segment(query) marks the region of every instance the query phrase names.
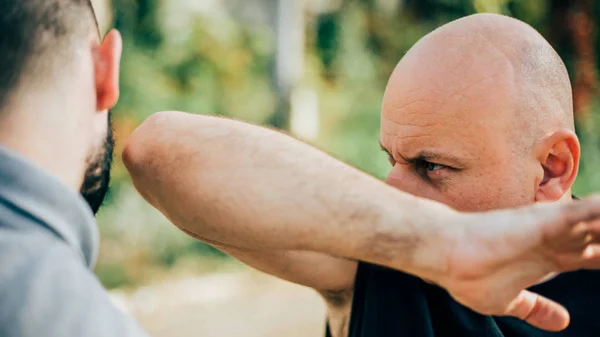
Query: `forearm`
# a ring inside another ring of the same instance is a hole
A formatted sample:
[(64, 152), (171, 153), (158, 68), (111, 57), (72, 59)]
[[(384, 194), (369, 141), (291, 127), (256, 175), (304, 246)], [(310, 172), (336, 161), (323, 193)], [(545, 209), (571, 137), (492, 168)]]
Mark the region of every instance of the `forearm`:
[(136, 131), (128, 142), (124, 158), (136, 186), (142, 195), (179, 227), (202, 240), (246, 249), (315, 251), (341, 257), (377, 263), (422, 276), (422, 270), (442, 264), (443, 251), (452, 244), (446, 240), (442, 217), (454, 214), (444, 206), (407, 195), (293, 138), (272, 130), (226, 119), (178, 113), (163, 113), (154, 116)]

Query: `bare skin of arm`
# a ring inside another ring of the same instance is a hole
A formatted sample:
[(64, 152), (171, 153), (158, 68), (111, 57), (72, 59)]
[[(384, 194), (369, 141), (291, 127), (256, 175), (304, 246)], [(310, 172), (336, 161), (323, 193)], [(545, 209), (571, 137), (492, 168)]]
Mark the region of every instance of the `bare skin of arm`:
[(459, 213), (443, 205), (403, 193), (293, 138), (275, 131), (228, 119), (175, 112), (163, 112), (151, 116), (128, 140), (123, 157), (138, 191), (177, 226), (194, 237), (220, 248), (256, 268), (288, 280), (314, 288), (322, 293), (342, 293), (352, 289), (357, 260), (375, 263), (415, 275), (444, 287), (459, 302), (482, 314), (515, 316), (543, 329), (560, 330), (568, 324), (568, 312), (558, 304), (523, 290), (553, 273), (583, 268), (600, 268), (595, 236), (600, 233), (600, 225), (592, 220), (600, 215), (600, 199), (592, 198), (568, 205), (541, 204), (520, 209), (474, 214)]
[[(433, 245), (435, 237), (445, 243), (445, 230), (438, 228), (444, 214), (452, 213), (446, 206), (436, 204), (437, 212), (411, 215), (410, 209), (417, 209), (423, 201), (401, 193), (379, 181), (299, 141), (275, 131), (230, 120), (173, 112), (156, 114), (144, 123), (128, 140), (124, 158), (135, 185), (142, 196), (163, 213), (177, 226), (193, 237), (222, 249), (256, 268), (294, 282), (314, 288), (322, 293), (336, 293), (352, 289), (356, 270), (357, 251), (370, 251), (379, 263), (385, 260), (407, 260), (408, 256), (399, 259), (391, 256), (396, 251), (411, 254), (417, 237), (409, 232), (413, 226), (405, 226), (404, 233), (394, 242), (395, 235), (386, 235), (388, 224), (405, 221), (402, 212), (423, 224), (430, 223), (429, 236)], [(345, 189), (337, 191), (327, 186), (356, 185), (349, 194)], [(315, 248), (320, 245), (328, 246), (337, 239), (335, 252)], [(289, 143), (300, 147), (301, 153), (290, 153)], [(394, 207), (394, 212), (380, 210), (383, 203)], [(228, 172), (224, 167), (246, 167), (236, 172)], [(256, 180), (255, 171), (262, 171), (266, 179)], [(376, 241), (380, 243), (375, 247), (365, 246)], [(388, 239), (389, 249), (384, 246), (384, 239)], [(427, 229), (425, 224), (420, 230), (425, 234)], [(322, 176), (322, 171), (335, 173)], [(306, 156), (306, 150), (310, 150), (310, 160)], [(434, 264), (444, 264), (439, 258)], [(208, 158), (218, 154), (220, 159)], [(280, 137), (287, 142), (277, 142)], [(223, 193), (212, 193), (215, 189)]]

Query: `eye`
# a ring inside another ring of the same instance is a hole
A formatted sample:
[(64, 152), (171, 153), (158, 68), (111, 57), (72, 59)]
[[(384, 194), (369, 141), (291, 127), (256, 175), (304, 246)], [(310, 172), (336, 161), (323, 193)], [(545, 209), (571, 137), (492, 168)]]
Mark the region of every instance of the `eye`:
[(429, 162), (424, 162), (425, 167), (427, 170), (432, 172), (440, 170), (444, 168), (444, 166), (442, 165)]
[(439, 164), (434, 163), (423, 160), (419, 160), (418, 162), (415, 162), (415, 169), (419, 175), (427, 179), (434, 178), (439, 175), (443, 175), (443, 173), (451, 168), (445, 165)]

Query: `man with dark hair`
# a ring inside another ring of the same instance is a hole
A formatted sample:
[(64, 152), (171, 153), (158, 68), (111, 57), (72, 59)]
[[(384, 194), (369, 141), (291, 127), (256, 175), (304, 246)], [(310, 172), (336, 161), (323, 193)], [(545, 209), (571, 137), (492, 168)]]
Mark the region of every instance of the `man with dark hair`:
[[(74, 172), (81, 167), (68, 165), (67, 157), (73, 161), (85, 157), (85, 178), (81, 184), (77, 174), (70, 174), (66, 177), (71, 184), (81, 185), (81, 192), (95, 214), (99, 208), (107, 189), (112, 156), (113, 140), (108, 108), (113, 106), (118, 98), (118, 67), (121, 41), (118, 32), (112, 31), (105, 39), (104, 44), (98, 44), (99, 30), (91, 2), (87, 0), (29, 0), (23, 1), (5, 0), (0, 3), (0, 51), (0, 62), (3, 66), (0, 76), (0, 101), (2, 125), (0, 138), (6, 147), (22, 151), (26, 157), (33, 156), (43, 148), (36, 145), (44, 143), (47, 148), (55, 140), (62, 150), (58, 155), (47, 150), (45, 157), (39, 159), (58, 170), (58, 166), (70, 166)], [(20, 122), (24, 118), (46, 125), (61, 124), (52, 130), (38, 128), (37, 139), (24, 142), (20, 137), (26, 124)], [(94, 84), (106, 86), (101, 93), (92, 91), (90, 85), (96, 75), (102, 75), (104, 82)], [(97, 114), (82, 115), (79, 111), (93, 109), (94, 104), (102, 110)], [(35, 110), (30, 116), (22, 116), (16, 112), (24, 109)], [(59, 93), (51, 103), (41, 99)], [(64, 119), (69, 119), (75, 127), (68, 129)], [(70, 138), (76, 134), (79, 142), (72, 142)], [(69, 110), (79, 113), (69, 117)], [(101, 58), (111, 58), (109, 63)], [(65, 75), (78, 75), (70, 78)]]
[(0, 5), (0, 305), (0, 337), (27, 336), (69, 337), (146, 336), (133, 320), (123, 314), (112, 304), (108, 295), (91, 271), (95, 263), (99, 242), (97, 227), (93, 216), (100, 206), (108, 187), (113, 143), (109, 111), (118, 101), (118, 75), (122, 41), (118, 32), (110, 31), (101, 42), (93, 9), (89, 0), (1, 0)]

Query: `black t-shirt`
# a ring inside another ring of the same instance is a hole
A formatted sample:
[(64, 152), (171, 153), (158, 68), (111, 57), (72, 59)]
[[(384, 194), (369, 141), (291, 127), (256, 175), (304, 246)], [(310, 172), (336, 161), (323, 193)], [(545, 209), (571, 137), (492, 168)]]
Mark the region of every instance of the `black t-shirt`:
[(531, 290), (556, 301), (566, 307), (571, 315), (571, 325), (565, 330), (558, 333), (546, 332), (533, 327), (522, 321), (511, 317), (493, 317), (480, 315), (456, 302), (444, 289), (429, 284), (416, 277), (397, 271), (361, 262), (358, 268), (348, 337), (543, 337), (559, 336), (564, 337), (600, 337), (600, 271), (579, 271), (562, 274), (545, 283), (532, 287)]

